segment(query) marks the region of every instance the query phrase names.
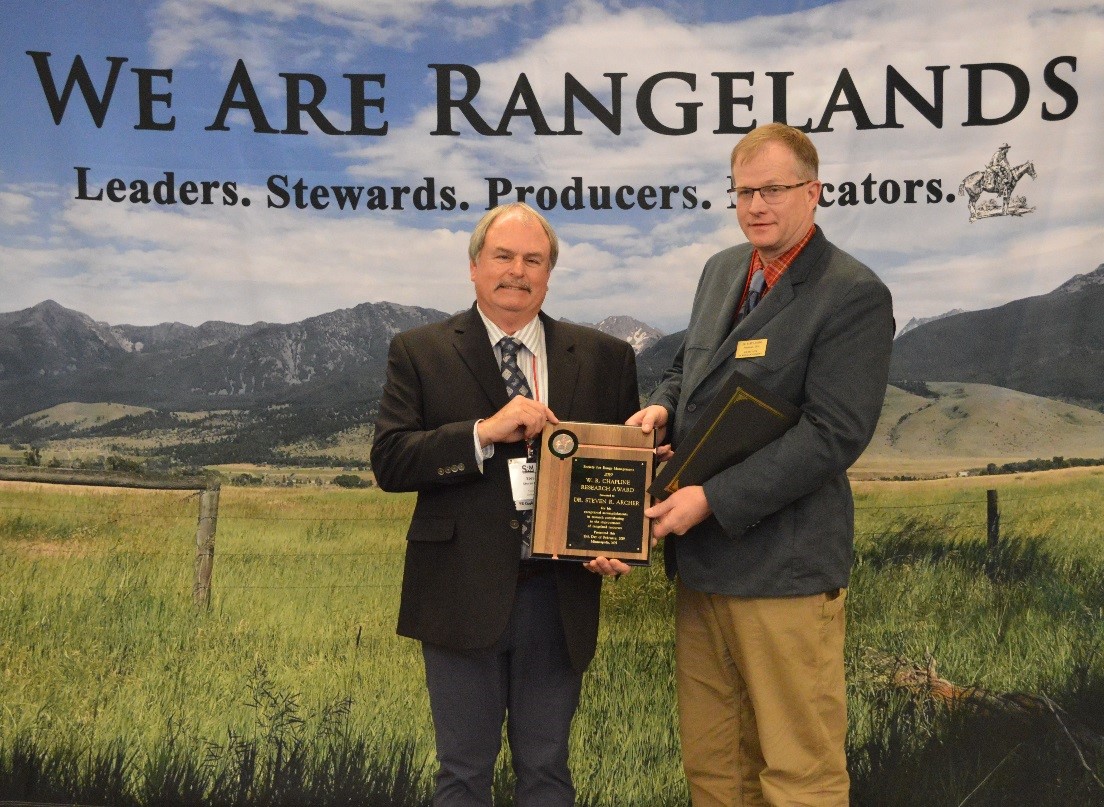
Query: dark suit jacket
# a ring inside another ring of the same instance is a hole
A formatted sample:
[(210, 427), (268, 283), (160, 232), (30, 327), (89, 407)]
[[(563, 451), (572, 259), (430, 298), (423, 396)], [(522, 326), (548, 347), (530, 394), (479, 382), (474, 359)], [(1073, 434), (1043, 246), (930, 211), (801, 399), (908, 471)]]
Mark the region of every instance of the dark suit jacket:
[[(753, 247), (747, 244), (724, 250), (708, 260), (700, 280), (686, 336), (672, 366), (649, 401), (668, 408), (673, 447), (678, 450), (679, 441), (731, 371), (737, 369), (803, 409), (799, 423), (786, 434), (746, 460), (719, 473), (703, 485), (714, 515), (681, 537), (668, 538), (666, 553), (674, 556), (682, 582), (695, 590), (737, 596), (777, 597), (815, 594), (847, 585), (853, 557), (853, 502), (846, 472), (872, 438), (885, 393), (894, 327), (890, 292), (871, 270), (827, 241), (818, 226), (812, 240), (755, 309), (733, 331), (730, 326), (747, 277)], [(739, 341), (767, 339), (765, 356), (735, 359)]]
[[(397, 633), (457, 650), (491, 646), (505, 629), (514, 599), (521, 547), (521, 536), (510, 488), (506, 459), (524, 455), (524, 442), (496, 445), (481, 474), (475, 462), (473, 432), (475, 420), (490, 417), (508, 402), (507, 392), (485, 326), (474, 307), (448, 320), (401, 333), (391, 342), (387, 374), (370, 461), (381, 489), (419, 492), (409, 531)], [(542, 313), (548, 357), (548, 406), (560, 420), (621, 424), (639, 408), (634, 354), (629, 344), (589, 328), (554, 321)], [(574, 562), (556, 562), (555, 572), (568, 648), (575, 668), (582, 671), (592, 658), (596, 645), (601, 578)]]

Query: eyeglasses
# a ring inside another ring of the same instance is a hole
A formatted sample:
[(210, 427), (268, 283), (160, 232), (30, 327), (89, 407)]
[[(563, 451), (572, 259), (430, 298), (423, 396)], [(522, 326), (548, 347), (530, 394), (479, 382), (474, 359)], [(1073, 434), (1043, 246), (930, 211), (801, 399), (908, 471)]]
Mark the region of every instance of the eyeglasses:
[(729, 197), (734, 204), (749, 204), (757, 191), (765, 203), (773, 205), (781, 201), (786, 191), (807, 185), (816, 180), (808, 180), (800, 183), (788, 185), (769, 185), (758, 188), (744, 187), (735, 187), (728, 190)]

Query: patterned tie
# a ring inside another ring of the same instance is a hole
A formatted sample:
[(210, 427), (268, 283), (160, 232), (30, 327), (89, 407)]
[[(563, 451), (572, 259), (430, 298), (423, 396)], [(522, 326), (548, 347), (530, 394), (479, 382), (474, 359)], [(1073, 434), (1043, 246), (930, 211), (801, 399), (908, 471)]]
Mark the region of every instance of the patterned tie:
[[(522, 345), (520, 341), (512, 337), (506, 336), (497, 342), (501, 353), (501, 372), (510, 399), (519, 395), (529, 398), (533, 397), (530, 387), (518, 364), (518, 353)], [(518, 518), (522, 539), (521, 558), (529, 558), (531, 554), (532, 510), (518, 511)]]
[(505, 382), (509, 398), (521, 395), (532, 399), (532, 393), (527, 381), (518, 364), (518, 353), (522, 345), (520, 341), (510, 336), (505, 336), (497, 342), (501, 353), (501, 373)]
[(765, 279), (763, 269), (757, 269), (752, 276), (746, 299), (740, 311), (737, 323), (744, 318), (753, 310), (760, 300), (765, 286)]

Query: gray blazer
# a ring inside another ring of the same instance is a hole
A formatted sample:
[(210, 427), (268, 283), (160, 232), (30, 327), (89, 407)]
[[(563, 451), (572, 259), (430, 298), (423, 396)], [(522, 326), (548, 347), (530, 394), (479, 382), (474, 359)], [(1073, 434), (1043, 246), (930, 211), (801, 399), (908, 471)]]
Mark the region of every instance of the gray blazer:
[[(846, 471), (871, 441), (886, 389), (894, 325), (890, 292), (871, 270), (829, 242), (818, 226), (812, 240), (750, 315), (733, 330), (730, 326), (749, 271), (752, 248), (748, 243), (727, 249), (709, 259), (701, 275), (684, 344), (649, 401), (669, 409), (669, 432), (674, 450), (731, 370), (737, 369), (802, 408), (800, 423), (772, 444), (708, 480), (703, 486), (714, 515), (682, 536), (670, 536), (666, 546), (669, 570), (694, 590), (744, 597), (777, 597), (815, 594), (847, 586), (853, 558), (854, 506)], [(735, 359), (739, 341), (767, 340), (764, 356)]]
[[(505, 630), (514, 600), (522, 539), (510, 489), (507, 459), (525, 454), (525, 443), (499, 444), (480, 472), (475, 462), (473, 432), (476, 419), (490, 417), (509, 400), (485, 326), (474, 307), (447, 320), (398, 334), (392, 340), (371, 458), (374, 473), (382, 490), (418, 492), (408, 534), (398, 622), (398, 634), (456, 649), (488, 648)], [(542, 313), (548, 358), (549, 406), (559, 419), (620, 424), (639, 408), (634, 353), (629, 344), (590, 328), (554, 321)], [(575, 669), (584, 670), (595, 651), (598, 630), (601, 577), (584, 569), (581, 563), (553, 562), (568, 649)]]

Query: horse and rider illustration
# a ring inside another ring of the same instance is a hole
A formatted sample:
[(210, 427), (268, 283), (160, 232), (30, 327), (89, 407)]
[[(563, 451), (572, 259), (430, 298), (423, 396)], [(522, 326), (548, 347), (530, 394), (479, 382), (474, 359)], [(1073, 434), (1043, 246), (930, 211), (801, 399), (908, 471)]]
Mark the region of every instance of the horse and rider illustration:
[[(962, 181), (959, 188), (959, 194), (967, 194), (971, 222), (987, 217), (1011, 215), (1020, 216), (1032, 212), (1035, 208), (1028, 208), (1026, 198), (1021, 196), (1013, 200), (1012, 195), (1015, 186), (1025, 174), (1035, 178), (1036, 172), (1033, 162), (1029, 161), (1014, 167), (1010, 165), (1007, 156), (1010, 146), (1002, 143), (984, 169), (967, 175)], [(977, 203), (980, 196), (987, 192), (999, 196), (1003, 203), (998, 210), (996, 200), (988, 200), (979, 206)]]

